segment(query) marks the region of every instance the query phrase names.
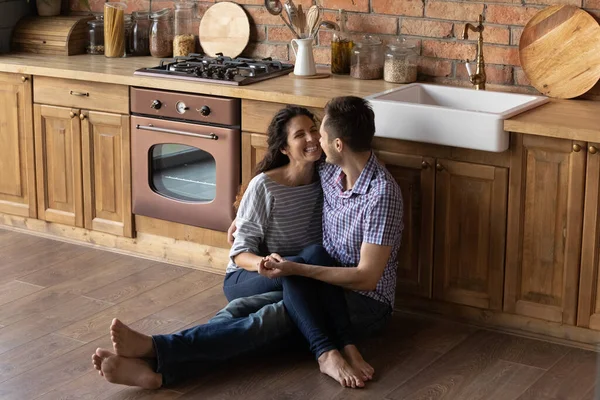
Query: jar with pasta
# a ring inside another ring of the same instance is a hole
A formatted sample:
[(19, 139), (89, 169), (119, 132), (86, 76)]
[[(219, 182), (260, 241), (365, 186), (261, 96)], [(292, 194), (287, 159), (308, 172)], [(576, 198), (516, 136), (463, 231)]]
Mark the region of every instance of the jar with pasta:
[(104, 53), (106, 57), (124, 57), (126, 51), (125, 28), (125, 11), (127, 7), (125, 3), (115, 2), (107, 2), (104, 6)]
[(175, 3), (174, 20), (173, 56), (187, 56), (191, 53), (195, 53), (195, 36), (193, 32), (193, 11), (194, 3), (186, 1), (180, 1)]
[(163, 9), (152, 14), (152, 24), (150, 32), (150, 52), (153, 57), (164, 58), (171, 57), (173, 54), (173, 41), (172, 28), (171, 9)]

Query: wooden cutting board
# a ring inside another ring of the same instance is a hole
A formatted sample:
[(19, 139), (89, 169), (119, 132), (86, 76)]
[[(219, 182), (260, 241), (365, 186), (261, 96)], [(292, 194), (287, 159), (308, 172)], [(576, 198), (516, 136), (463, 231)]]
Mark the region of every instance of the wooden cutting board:
[(542, 10), (531, 19), (525, 27), (519, 42), (519, 51), (521, 66), (533, 86), (544, 95), (559, 98), (572, 98), (583, 94), (593, 87), (600, 77), (600, 26), (592, 16), (578, 7), (563, 5), (555, 5)]
[(243, 8), (237, 4), (230, 2), (221, 2), (215, 4), (208, 9), (202, 18), (199, 28), (199, 35), (200, 43), (205, 53), (213, 57), (219, 52), (226, 56), (237, 57), (244, 50), (248, 43), (250, 35), (250, 26), (248, 18)]

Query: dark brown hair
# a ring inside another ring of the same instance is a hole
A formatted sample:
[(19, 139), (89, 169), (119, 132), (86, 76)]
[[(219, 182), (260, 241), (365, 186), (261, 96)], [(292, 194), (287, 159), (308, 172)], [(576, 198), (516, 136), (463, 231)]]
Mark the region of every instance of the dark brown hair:
[(358, 97), (352, 96), (345, 96), (331, 99), (325, 107), (325, 112), (324, 127), (327, 132), (329, 141), (339, 138), (355, 152), (368, 151), (372, 149), (371, 145), (375, 132), (375, 128), (374, 113), (368, 101)]
[[(306, 108), (298, 106), (289, 105), (284, 108), (279, 110), (272, 119), (267, 130), (267, 139), (268, 149), (263, 159), (256, 166), (253, 176), (285, 165), (290, 162), (289, 157), (281, 152), (287, 145), (288, 127), (289, 122), (294, 118), (298, 116), (306, 116), (312, 120), (316, 125), (318, 122), (314, 114)], [(248, 185), (242, 185), (235, 201), (234, 206), (237, 211), (242, 197)]]

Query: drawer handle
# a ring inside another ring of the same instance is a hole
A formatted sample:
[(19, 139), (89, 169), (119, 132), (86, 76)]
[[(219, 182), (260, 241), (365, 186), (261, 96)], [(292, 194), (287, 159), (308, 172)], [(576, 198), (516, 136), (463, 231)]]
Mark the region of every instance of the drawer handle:
[(84, 121), (82, 120), (86, 119), (86, 115), (82, 113), (81, 112), (79, 116), (80, 120)]
[(70, 115), (71, 118), (73, 118), (77, 115), (75, 113), (71, 111), (69, 115)]
[(428, 169), (430, 165), (429, 164), (428, 162), (424, 161), (422, 161), (421, 165), (422, 169)]
[(24, 76), (21, 76), (21, 80), (23, 83), (27, 81), (29, 78)]
[(591, 154), (596, 154), (598, 150), (595, 146), (591, 146), (591, 144), (588, 149), (588, 152)]
[(444, 166), (442, 164), (438, 163), (437, 162), (436, 167), (437, 171), (442, 171), (444, 170)]
[(573, 151), (575, 152), (579, 152), (581, 150), (581, 146), (578, 144), (574, 144), (572, 147)]
[(89, 93), (88, 92), (84, 92), (70, 91), (70, 95), (78, 96), (83, 97), (89, 97)]

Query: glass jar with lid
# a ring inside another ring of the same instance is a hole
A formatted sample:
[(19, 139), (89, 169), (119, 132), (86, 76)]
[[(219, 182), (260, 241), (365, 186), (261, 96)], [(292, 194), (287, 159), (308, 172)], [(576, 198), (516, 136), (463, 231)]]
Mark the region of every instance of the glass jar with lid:
[(397, 83), (411, 83), (417, 81), (418, 60), (419, 56), (416, 49), (416, 45), (413, 41), (409, 41), (404, 38), (400, 37), (388, 45), (385, 53), (384, 70), (384, 80), (388, 82)]
[(104, 56), (113, 58), (125, 56), (126, 52), (125, 19), (125, 12), (127, 5), (121, 2), (106, 2), (104, 5), (104, 42), (105, 46), (104, 51)]
[(130, 44), (131, 54), (135, 56), (145, 56), (150, 55), (149, 39), (151, 23), (150, 12), (138, 11), (132, 13), (133, 23), (130, 39)]
[(358, 79), (381, 79), (383, 75), (383, 49), (382, 42), (377, 38), (371, 35), (365, 35), (362, 40), (358, 41), (355, 45), (352, 50), (350, 73), (351, 76)]
[(164, 58), (171, 57), (173, 53), (173, 42), (172, 27), (171, 10), (166, 8), (153, 13), (151, 17), (152, 21), (150, 32), (150, 52), (153, 57)]
[(336, 74), (350, 74), (350, 62), (353, 45), (353, 42), (350, 36), (346, 30), (346, 20), (347, 16), (344, 10), (340, 9), (339, 12), (339, 21), (340, 31), (334, 31), (331, 43), (331, 73)]
[(88, 21), (88, 44), (86, 50), (88, 54), (100, 55), (104, 55), (104, 26), (103, 15), (97, 15), (95, 20)]
[(124, 25), (125, 45), (126, 43), (125, 50), (125, 56), (129, 56), (132, 55), (131, 40), (132, 31), (133, 25), (133, 19), (132, 15), (128, 14), (127, 13), (124, 17)]
[(183, 0), (175, 3), (174, 20), (173, 56), (187, 56), (191, 53), (195, 53), (195, 36), (193, 32), (193, 9), (195, 3)]

